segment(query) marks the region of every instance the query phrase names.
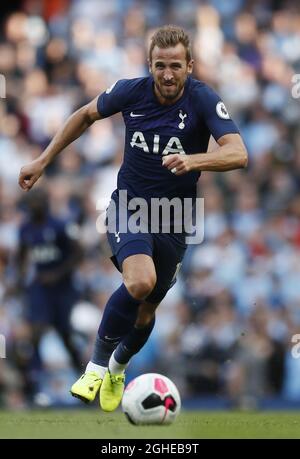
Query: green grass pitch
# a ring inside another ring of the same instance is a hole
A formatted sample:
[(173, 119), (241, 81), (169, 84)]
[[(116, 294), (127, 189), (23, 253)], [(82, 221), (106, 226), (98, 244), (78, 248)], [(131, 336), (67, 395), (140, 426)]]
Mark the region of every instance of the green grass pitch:
[(300, 412), (295, 411), (287, 412), (240, 412), (228, 411), (218, 412), (212, 411), (208, 412), (200, 411), (182, 411), (173, 425), (167, 426), (134, 426), (129, 424), (122, 412), (118, 411), (114, 413), (104, 413), (94, 409), (90, 410), (47, 410), (14, 412), (0, 411), (0, 438), (53, 439), (74, 439), (82, 438), (105, 439), (200, 439), (208, 438), (213, 439), (243, 438), (247, 439), (274, 438), (300, 438)]

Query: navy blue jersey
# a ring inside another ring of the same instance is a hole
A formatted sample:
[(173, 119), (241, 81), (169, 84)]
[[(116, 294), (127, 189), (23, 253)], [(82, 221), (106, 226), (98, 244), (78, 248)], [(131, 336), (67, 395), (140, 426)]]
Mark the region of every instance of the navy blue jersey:
[(36, 224), (30, 221), (27, 221), (21, 225), (19, 237), (20, 239), (20, 244), (25, 248), (30, 261), (34, 269), (38, 272), (53, 270), (58, 267), (70, 257), (72, 248), (71, 240), (73, 239), (70, 225), (55, 218), (48, 216), (44, 223), (40, 224)]
[(162, 165), (162, 159), (164, 155), (175, 153), (185, 154), (206, 153), (210, 136), (211, 135), (217, 140), (225, 134), (239, 132), (235, 124), (230, 118), (226, 109), (219, 96), (207, 85), (190, 77), (186, 81), (183, 96), (172, 105), (164, 105), (160, 104), (154, 93), (154, 82), (152, 76), (118, 81), (104, 93), (99, 96), (97, 106), (101, 117), (107, 117), (122, 111), (126, 129), (124, 159), (118, 175), (118, 189), (127, 190), (129, 197), (140, 197), (146, 199), (167, 197), (192, 198), (196, 198), (196, 183), (201, 173), (193, 171), (178, 177)]

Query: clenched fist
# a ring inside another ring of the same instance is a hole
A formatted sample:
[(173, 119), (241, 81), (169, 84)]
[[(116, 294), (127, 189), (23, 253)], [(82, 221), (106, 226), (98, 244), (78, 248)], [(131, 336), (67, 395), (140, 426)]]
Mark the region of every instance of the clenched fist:
[(191, 155), (179, 154), (170, 154), (162, 158), (162, 165), (168, 169), (174, 174), (178, 176), (186, 173), (192, 170), (192, 159)]
[(22, 189), (26, 191), (30, 190), (34, 184), (44, 172), (44, 165), (38, 158), (27, 165), (23, 166), (20, 171), (19, 178), (19, 184)]

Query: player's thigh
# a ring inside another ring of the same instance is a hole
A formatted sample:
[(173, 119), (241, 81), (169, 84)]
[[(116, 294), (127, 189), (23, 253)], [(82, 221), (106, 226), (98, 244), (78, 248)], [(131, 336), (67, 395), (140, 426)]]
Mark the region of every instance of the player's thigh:
[(153, 264), (151, 260), (153, 252), (153, 239), (151, 234), (147, 233), (133, 233), (128, 230), (124, 232), (113, 232), (108, 230), (106, 234), (108, 243), (109, 243), (111, 254), (111, 259), (119, 271), (123, 273), (126, 278), (136, 276), (137, 273), (142, 274), (145, 272), (145, 275), (153, 272)]
[(175, 243), (169, 235), (159, 235), (155, 243), (153, 259), (155, 267), (157, 279), (156, 285), (150, 295), (146, 299), (147, 302), (155, 304), (160, 302), (175, 283), (186, 249)]

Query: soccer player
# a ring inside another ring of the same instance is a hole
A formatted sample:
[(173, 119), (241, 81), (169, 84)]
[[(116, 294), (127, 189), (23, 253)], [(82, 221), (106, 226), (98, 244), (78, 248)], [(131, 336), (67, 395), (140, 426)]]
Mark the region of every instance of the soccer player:
[[(184, 231), (180, 234), (175, 231), (164, 232), (122, 231), (118, 229), (133, 215), (121, 192), (125, 190), (129, 198), (142, 198), (148, 203), (154, 198), (179, 199), (181, 203), (186, 198), (196, 199), (196, 185), (201, 171), (226, 171), (245, 167), (247, 163), (247, 152), (237, 129), (220, 97), (207, 85), (191, 77), (193, 66), (189, 38), (183, 29), (176, 26), (164, 26), (156, 31), (151, 40), (149, 52), (149, 77), (120, 80), (98, 97), (75, 112), (65, 123), (39, 158), (21, 169), (19, 183), (24, 190), (29, 190), (42, 174), (46, 166), (68, 145), (77, 138), (95, 121), (122, 112), (126, 128), (124, 159), (118, 175), (118, 187), (113, 193), (108, 210), (116, 208), (115, 231), (108, 229), (107, 236), (113, 253), (112, 260), (122, 273), (123, 283), (112, 295), (108, 301), (98, 331), (93, 354), (84, 374), (71, 388), (71, 394), (85, 401), (93, 400), (100, 389), (100, 405), (104, 411), (114, 411), (121, 401), (125, 382), (125, 370), (131, 357), (141, 349), (149, 337), (155, 323), (155, 310), (174, 282), (187, 246)], [(218, 145), (213, 151), (207, 153), (210, 135), (214, 137)], [(170, 217), (171, 227), (174, 222)]]
[(41, 189), (37, 188), (27, 195), (23, 205), (26, 215), (19, 228), (19, 243), (17, 255), (17, 264), (19, 268), (19, 284), (23, 285), (27, 307), (27, 317), (31, 325), (32, 341), (34, 352), (29, 358), (25, 370), (28, 394), (33, 401), (35, 396), (39, 391), (38, 382), (42, 364), (39, 353), (39, 346), (41, 338), (49, 327), (53, 326), (61, 338), (70, 356), (72, 364), (77, 371), (82, 371), (80, 355), (71, 338), (71, 332), (70, 317), (72, 309), (79, 296), (75, 285), (74, 272), (81, 257), (81, 249), (78, 243), (77, 236), (74, 225), (56, 218), (49, 211), (47, 194)]

